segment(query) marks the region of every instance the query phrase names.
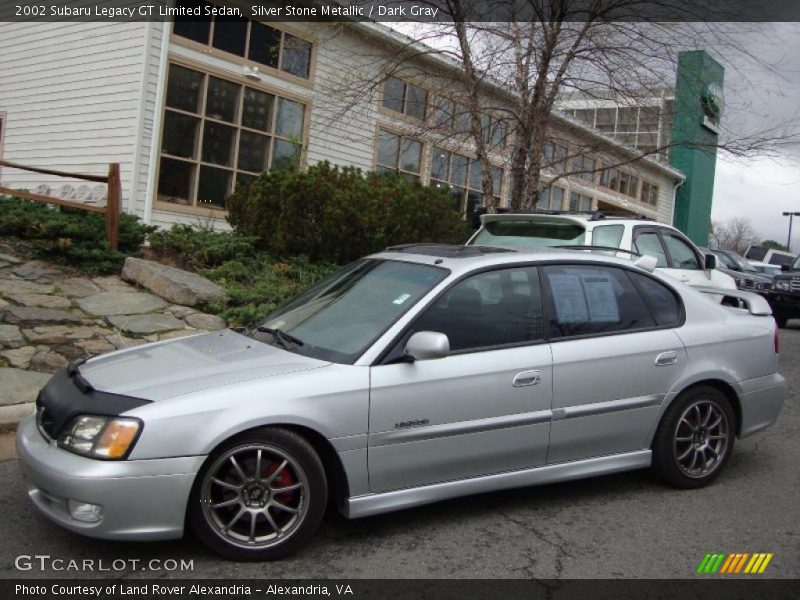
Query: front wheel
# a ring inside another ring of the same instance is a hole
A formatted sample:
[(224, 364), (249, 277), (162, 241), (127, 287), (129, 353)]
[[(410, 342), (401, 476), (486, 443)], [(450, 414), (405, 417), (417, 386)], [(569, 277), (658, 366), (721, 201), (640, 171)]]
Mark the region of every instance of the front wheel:
[(327, 484), (322, 463), (312, 447), (304, 438), (290, 431), (272, 428), (245, 434), (229, 441), (211, 455), (198, 476), (193, 489), (189, 509), (189, 519), (195, 533), (208, 547), (227, 558), (238, 560), (270, 560), (285, 556), (297, 550), (317, 529), (323, 516), (327, 500)]
[(719, 475), (730, 457), (735, 443), (735, 419), (729, 400), (718, 389), (708, 386), (701, 386), (690, 390), (680, 397), (668, 408), (659, 425), (653, 443), (653, 469), (662, 480), (681, 488), (696, 488), (706, 486)]
[(786, 328), (788, 319), (786, 317), (778, 316), (774, 316), (775, 320), (778, 327), (782, 329)]

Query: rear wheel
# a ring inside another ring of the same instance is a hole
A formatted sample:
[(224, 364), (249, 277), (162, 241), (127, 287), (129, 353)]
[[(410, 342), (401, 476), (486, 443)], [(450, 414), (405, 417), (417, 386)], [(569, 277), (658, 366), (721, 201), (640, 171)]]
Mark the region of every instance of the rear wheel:
[(269, 560), (285, 556), (295, 551), (316, 531), (324, 514), (327, 498), (327, 484), (322, 463), (309, 443), (299, 435), (283, 429), (266, 429), (242, 435), (228, 442), (212, 454), (196, 480), (189, 509), (189, 516), (192, 527), (200, 539), (213, 550), (226, 557), (237, 560)]
[(735, 443), (735, 418), (729, 400), (718, 389), (708, 386), (699, 386), (688, 391), (680, 397), (668, 408), (659, 425), (653, 443), (653, 467), (656, 474), (666, 482), (681, 488), (697, 488), (707, 485), (719, 475), (730, 457)]

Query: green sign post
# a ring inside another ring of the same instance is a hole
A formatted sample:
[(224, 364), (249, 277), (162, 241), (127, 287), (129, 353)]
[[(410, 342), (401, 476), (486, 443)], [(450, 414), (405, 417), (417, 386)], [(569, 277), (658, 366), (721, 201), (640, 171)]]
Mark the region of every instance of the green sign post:
[(673, 224), (699, 245), (707, 245), (709, 233), (720, 119), (724, 108), (723, 88), (724, 68), (703, 50), (680, 52), (678, 62), (674, 116), (671, 135), (670, 164), (685, 173), (686, 181), (677, 191)]

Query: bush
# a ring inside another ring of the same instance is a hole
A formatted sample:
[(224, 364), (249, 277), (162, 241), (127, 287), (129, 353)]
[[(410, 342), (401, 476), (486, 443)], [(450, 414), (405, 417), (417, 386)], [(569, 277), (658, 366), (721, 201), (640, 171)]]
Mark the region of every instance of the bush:
[(176, 257), (182, 265), (192, 269), (200, 269), (218, 266), (228, 261), (239, 260), (256, 256), (258, 238), (235, 233), (217, 232), (205, 227), (200, 228), (179, 224), (168, 230), (158, 230), (148, 237), (151, 250), (160, 257)]
[(213, 304), (206, 308), (220, 315), (230, 324), (248, 326), (261, 320), (278, 306), (312, 284), (331, 273), (337, 267), (327, 264), (313, 264), (304, 258), (296, 258), (283, 261), (277, 261), (267, 255), (263, 254), (252, 258), (227, 262), (215, 268), (203, 270), (202, 274), (222, 286), (227, 292), (228, 302)]
[(257, 237), (268, 251), (277, 256), (305, 255), (312, 261), (335, 262), (341, 264), (392, 245), (415, 242), (448, 243), (462, 243), (467, 239), (469, 232), (459, 213), (453, 209), (452, 198), (446, 190), (421, 185), (418, 181), (409, 181), (402, 176), (370, 173), (365, 176), (359, 169), (335, 167), (326, 162), (310, 167), (306, 172), (274, 170), (263, 174), (249, 186), (237, 189), (227, 200), (228, 220), (235, 230), (243, 234)]
[(138, 255), (140, 247), (148, 233), (154, 232), (156, 228), (142, 224), (137, 217), (124, 213), (120, 215), (118, 251), (112, 251), (106, 242), (106, 224), (104, 215), (77, 209), (54, 206), (7, 197), (0, 197), (0, 235), (11, 236), (28, 240), (36, 254), (54, 261), (68, 264), (93, 274), (109, 273), (120, 269), (126, 256)]

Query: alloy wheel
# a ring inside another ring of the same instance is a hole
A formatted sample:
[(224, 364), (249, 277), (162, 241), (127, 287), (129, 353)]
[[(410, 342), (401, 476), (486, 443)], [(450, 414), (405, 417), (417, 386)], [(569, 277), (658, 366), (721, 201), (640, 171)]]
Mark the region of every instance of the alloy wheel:
[(719, 404), (709, 399), (699, 399), (688, 406), (681, 415), (675, 428), (673, 449), (674, 457), (679, 468), (686, 476), (693, 478), (703, 478), (714, 472), (725, 458), (730, 438), (730, 424), (726, 413)]
[(298, 530), (308, 511), (308, 477), (296, 459), (282, 450), (268, 444), (253, 444), (233, 448), (219, 456), (206, 472), (201, 491), (201, 504), (204, 518), (212, 530), (227, 543), (251, 550), (260, 550), (284, 543)]

